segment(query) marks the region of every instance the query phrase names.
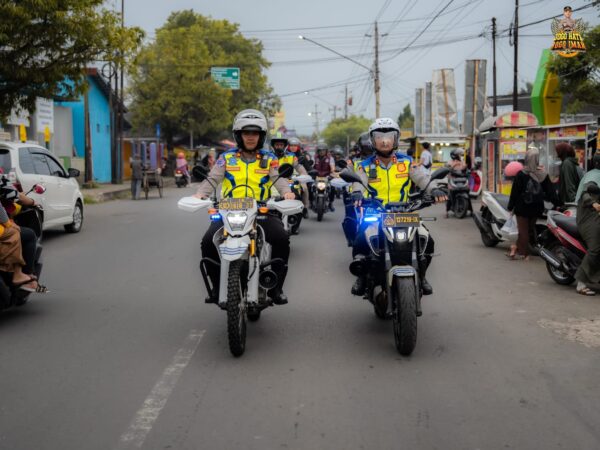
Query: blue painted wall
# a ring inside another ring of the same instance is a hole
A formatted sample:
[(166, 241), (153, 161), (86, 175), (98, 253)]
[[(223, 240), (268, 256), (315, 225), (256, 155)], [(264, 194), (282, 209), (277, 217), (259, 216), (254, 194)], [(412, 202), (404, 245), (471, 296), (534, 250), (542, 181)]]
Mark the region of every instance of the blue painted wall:
[[(90, 120), (90, 130), (92, 149), (93, 171), (94, 179), (99, 182), (111, 182), (111, 142), (110, 111), (108, 99), (100, 89), (92, 77), (88, 77), (89, 89), (88, 93)], [(78, 157), (84, 157), (85, 147), (84, 106), (84, 99), (82, 95), (78, 102), (59, 102), (60, 105), (68, 107), (72, 109), (73, 117), (73, 140), (76, 151)]]

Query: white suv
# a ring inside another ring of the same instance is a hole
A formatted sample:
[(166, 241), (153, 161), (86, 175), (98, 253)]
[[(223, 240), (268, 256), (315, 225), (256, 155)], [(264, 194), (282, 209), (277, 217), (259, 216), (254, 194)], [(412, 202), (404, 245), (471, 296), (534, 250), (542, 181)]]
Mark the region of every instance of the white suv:
[(9, 180), (24, 192), (29, 191), (34, 184), (43, 184), (46, 188), (46, 192), (41, 195), (33, 193), (29, 194), (43, 207), (43, 230), (63, 225), (67, 232), (76, 233), (81, 230), (83, 223), (83, 197), (76, 179), (79, 174), (78, 169), (70, 169), (66, 171), (60, 163), (48, 150), (36, 144), (28, 143), (0, 142), (0, 167), (3, 174), (8, 176)]

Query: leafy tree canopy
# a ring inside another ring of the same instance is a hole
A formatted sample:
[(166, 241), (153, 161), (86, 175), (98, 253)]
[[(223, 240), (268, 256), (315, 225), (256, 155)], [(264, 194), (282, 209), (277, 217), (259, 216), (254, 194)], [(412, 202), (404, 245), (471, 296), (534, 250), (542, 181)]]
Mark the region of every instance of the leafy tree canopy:
[(123, 64), (130, 58), (141, 42), (144, 33), (138, 28), (121, 28), (121, 16), (102, 7), (103, 0), (3, 0), (0, 4), (0, 120), (9, 116), (12, 108), (33, 111), (36, 97), (53, 98), (59, 96), (75, 96), (81, 93), (85, 87), (85, 68), (96, 61), (112, 61)]
[[(168, 143), (177, 135), (192, 132), (200, 136), (221, 134), (230, 129), (232, 120), (236, 113), (245, 108), (259, 108), (268, 115), (280, 109), (281, 102), (273, 93), (263, 72), (270, 65), (262, 54), (263, 49), (261, 41), (246, 38), (239, 32), (238, 25), (224, 20), (217, 20), (203, 16), (190, 10), (174, 12), (156, 33), (156, 39), (142, 49), (137, 59), (137, 69), (133, 72), (131, 93), (133, 97), (132, 110), (134, 125), (139, 129), (152, 128), (159, 123)], [(212, 80), (210, 74), (211, 66), (240, 67), (240, 90), (233, 91), (221, 87)]]
[(331, 147), (338, 145), (345, 149), (348, 141), (357, 141), (359, 136), (369, 128), (372, 121), (364, 117), (352, 115), (346, 119), (341, 118), (331, 121), (323, 131), (321, 134), (327, 144)]
[(407, 104), (404, 108), (402, 112), (399, 116), (398, 119), (398, 123), (400, 127), (401, 128), (412, 129), (414, 126), (414, 117), (411, 111), (410, 104)]

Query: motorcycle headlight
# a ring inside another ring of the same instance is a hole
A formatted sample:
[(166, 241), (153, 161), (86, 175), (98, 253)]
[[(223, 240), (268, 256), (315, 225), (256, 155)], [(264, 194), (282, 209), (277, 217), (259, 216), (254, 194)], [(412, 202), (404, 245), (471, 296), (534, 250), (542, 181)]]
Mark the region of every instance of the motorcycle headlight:
[(322, 182), (318, 182), (317, 185), (317, 189), (320, 190), (325, 190), (326, 186), (326, 183)]
[(398, 241), (404, 241), (407, 239), (408, 235), (406, 231), (404, 230), (397, 230), (395, 235), (395, 239)]
[(237, 212), (235, 213), (229, 213), (227, 216), (227, 220), (230, 227), (232, 231), (242, 231), (245, 227), (247, 220), (247, 214), (244, 212)]

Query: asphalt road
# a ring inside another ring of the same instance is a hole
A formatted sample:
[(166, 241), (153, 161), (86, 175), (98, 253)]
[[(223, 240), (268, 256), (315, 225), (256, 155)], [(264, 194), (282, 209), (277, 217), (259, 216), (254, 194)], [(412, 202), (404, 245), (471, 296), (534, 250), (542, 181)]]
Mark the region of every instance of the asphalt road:
[(80, 234), (49, 233), (45, 244), (45, 282), (53, 292), (32, 300), (26, 307), (0, 314), (0, 449), (294, 449), (600, 449), (600, 298), (585, 298), (553, 283), (540, 261), (507, 261), (503, 248), (483, 248), (472, 220), (441, 219), (443, 207), (434, 207), (428, 212), (441, 218), (430, 225), (440, 254), (434, 261), (429, 276), (436, 294), (425, 298), (417, 346), (411, 358), (403, 358), (395, 351), (391, 323), (376, 319), (368, 303), (349, 294), (353, 279), (346, 268), (351, 258), (340, 229), (342, 207), (321, 222), (304, 221), (300, 236), (293, 237), (290, 273), (285, 287), (291, 304), (266, 310), (258, 323), (249, 324), (247, 349), (243, 358), (233, 358), (228, 351), (224, 312), (203, 302), (205, 291), (198, 273), (199, 241), (207, 225), (205, 214), (192, 215), (176, 210), (176, 200), (188, 190), (166, 189), (166, 198), (135, 202), (122, 200), (87, 207), (84, 229)]

